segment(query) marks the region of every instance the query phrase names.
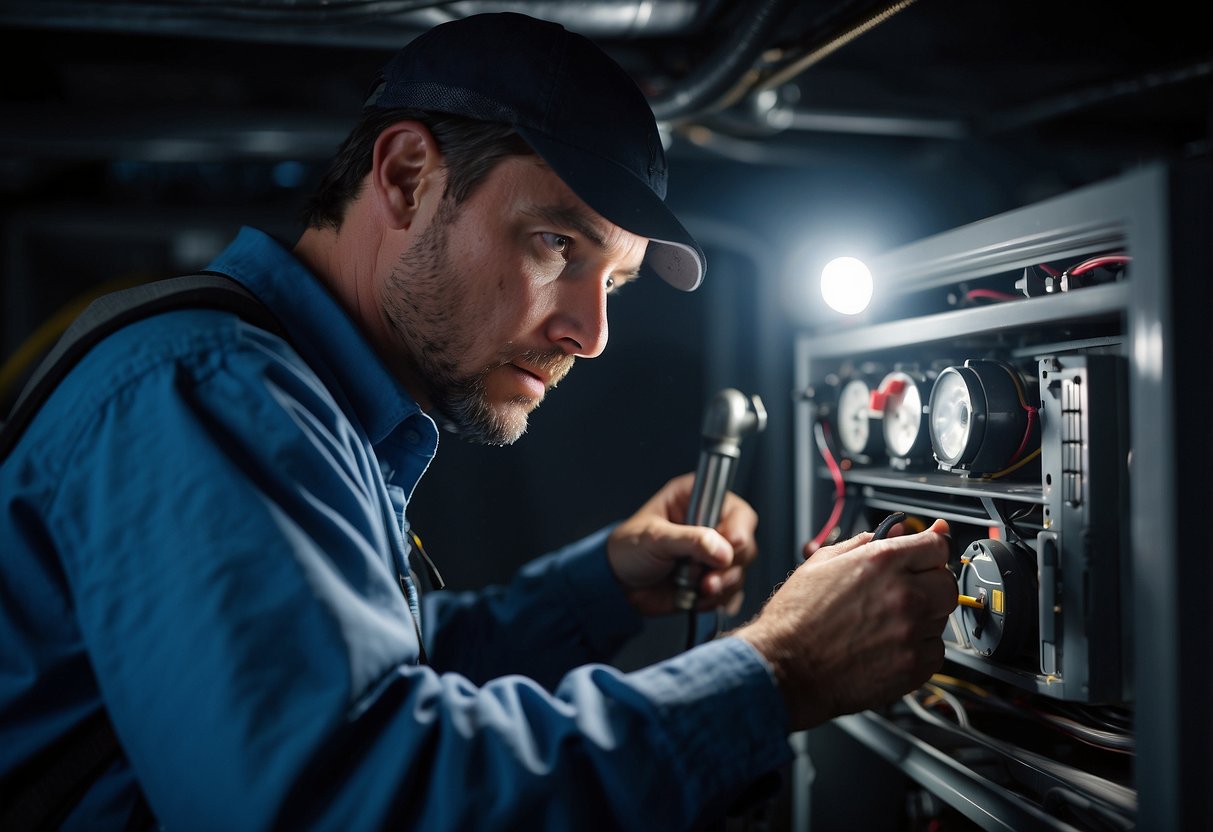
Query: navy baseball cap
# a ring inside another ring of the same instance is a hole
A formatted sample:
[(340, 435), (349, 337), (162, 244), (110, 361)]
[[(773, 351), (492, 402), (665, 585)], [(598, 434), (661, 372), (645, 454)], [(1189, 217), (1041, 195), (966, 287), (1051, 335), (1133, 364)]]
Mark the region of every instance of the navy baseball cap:
[(580, 199), (613, 224), (651, 241), (643, 264), (679, 290), (692, 291), (702, 282), (707, 262), (700, 246), (666, 206), (667, 162), (651, 107), (631, 77), (593, 42), (557, 24), (510, 12), (478, 14), (436, 25), (407, 44), (383, 68), (366, 106), (380, 109), (411, 108), (509, 124)]

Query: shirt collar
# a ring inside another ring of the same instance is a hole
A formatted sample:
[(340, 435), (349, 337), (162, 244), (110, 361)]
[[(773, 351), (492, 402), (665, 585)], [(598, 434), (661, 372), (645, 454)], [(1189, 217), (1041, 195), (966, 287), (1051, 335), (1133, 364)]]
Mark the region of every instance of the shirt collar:
[(381, 443), (407, 419), (415, 425), (421, 422), (433, 451), (437, 446), (437, 429), (398, 380), (389, 371), (364, 335), (320, 280), (276, 240), (261, 231), (244, 226), (229, 246), (214, 259), (207, 269), (227, 274), (238, 281), (270, 308), (290, 336), (294, 347), (315, 370), (319, 361), (340, 384), (369, 440), (375, 445)]

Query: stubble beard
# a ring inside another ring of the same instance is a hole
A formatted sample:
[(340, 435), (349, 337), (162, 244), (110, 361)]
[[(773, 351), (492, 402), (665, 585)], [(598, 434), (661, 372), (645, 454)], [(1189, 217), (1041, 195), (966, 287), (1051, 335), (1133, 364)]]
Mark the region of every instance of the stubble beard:
[(487, 378), (493, 370), (516, 361), (549, 374), (551, 388), (571, 370), (574, 359), (559, 349), (504, 352), (501, 359), (471, 374), (458, 373), (458, 357), (469, 349), (475, 323), (460, 319), (460, 311), (466, 308), (467, 286), (455, 279), (448, 247), (448, 229), (458, 216), (458, 208), (449, 198), (444, 200), (434, 221), (401, 256), (384, 285), (380, 299), (388, 325), (409, 353), (429, 393), (435, 418), (443, 428), (473, 443), (501, 446), (514, 444), (527, 430), (529, 412), (537, 408), (540, 402), (522, 395), (512, 397), (505, 406), (494, 407), (488, 399)]

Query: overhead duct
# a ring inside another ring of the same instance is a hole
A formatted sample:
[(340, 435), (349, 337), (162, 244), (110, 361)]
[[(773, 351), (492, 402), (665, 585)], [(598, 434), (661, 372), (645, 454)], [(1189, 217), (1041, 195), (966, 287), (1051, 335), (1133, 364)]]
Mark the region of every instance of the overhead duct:
[(794, 0), (763, 0), (762, 4), (749, 11), (732, 37), (727, 40), (689, 76), (670, 89), (649, 101), (658, 121), (671, 122), (711, 111), (720, 105), (721, 100), (753, 66), (758, 58), (769, 45), (776, 28), (795, 4)]
[(129, 0), (120, 4), (81, 0), (6, 0), (0, 6), (0, 25), (29, 28), (108, 32), (142, 35), (167, 35), (235, 41), (396, 49), (424, 30), (445, 21), (484, 12), (515, 11), (558, 22), (591, 38), (614, 39), (684, 36), (701, 22), (703, 9), (715, 7), (715, 0), (584, 0), (577, 2), (494, 2), (483, 0), (442, 4), (423, 0), (385, 0), (371, 4), (361, 0), (154, 0)]

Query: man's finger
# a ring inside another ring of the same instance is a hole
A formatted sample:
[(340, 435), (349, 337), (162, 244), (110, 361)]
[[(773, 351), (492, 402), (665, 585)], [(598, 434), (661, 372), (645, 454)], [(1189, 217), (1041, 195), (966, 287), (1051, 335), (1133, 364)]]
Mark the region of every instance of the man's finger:
[(951, 549), (951, 544), (947, 523), (942, 520), (936, 520), (929, 528), (923, 531), (884, 539), (875, 543), (881, 550), (900, 562), (901, 567), (911, 572), (921, 572), (934, 570), (947, 566)]
[(733, 547), (721, 534), (714, 529), (703, 526), (691, 526), (673, 523), (663, 524), (659, 540), (653, 548), (655, 552), (670, 558), (689, 558), (714, 569), (729, 567), (733, 560)]
[(820, 548), (808, 555), (817, 562), (822, 562), (846, 553), (873, 540), (871, 532), (863, 532), (851, 538)]
[(751, 560), (758, 550), (754, 542), (754, 531), (758, 522), (757, 512), (750, 504), (730, 492), (726, 496), (720, 519), (716, 528), (726, 540), (730, 542), (738, 556), (747, 555), (746, 560)]

